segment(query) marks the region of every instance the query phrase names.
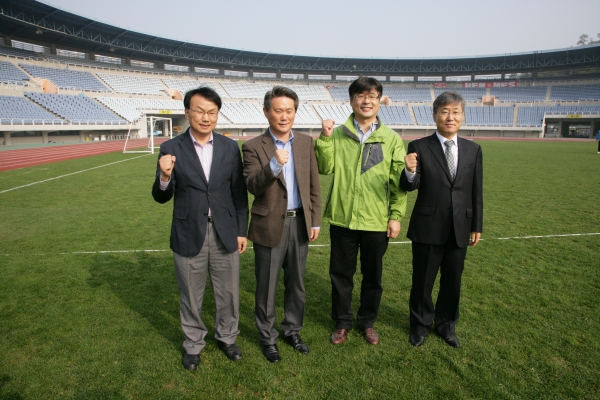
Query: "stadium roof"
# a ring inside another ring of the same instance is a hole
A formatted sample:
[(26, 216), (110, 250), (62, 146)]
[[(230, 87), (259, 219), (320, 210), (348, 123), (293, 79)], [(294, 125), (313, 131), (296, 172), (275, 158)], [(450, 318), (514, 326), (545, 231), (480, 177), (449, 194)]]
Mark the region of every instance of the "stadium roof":
[(0, 34), (15, 40), (21, 40), (37, 44), (116, 57), (125, 57), (143, 61), (171, 63), (193, 67), (228, 69), (243, 71), (326, 74), (373, 75), (409, 75), (430, 76), (453, 75), (490, 74), (549, 71), (570, 69), (574, 70), (600, 66), (600, 45), (591, 45), (572, 48), (526, 53), (438, 59), (425, 58), (412, 59), (348, 58), (303, 56), (256, 52), (223, 48), (179, 41), (145, 34), (110, 25), (70, 13), (38, 1), (30, 0), (0, 0)]

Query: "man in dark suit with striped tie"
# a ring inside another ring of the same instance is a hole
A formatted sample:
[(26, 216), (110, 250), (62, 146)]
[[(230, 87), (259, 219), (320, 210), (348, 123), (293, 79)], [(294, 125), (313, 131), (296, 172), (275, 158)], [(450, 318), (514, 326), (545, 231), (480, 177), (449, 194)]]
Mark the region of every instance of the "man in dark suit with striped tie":
[[(457, 92), (444, 92), (433, 102), (433, 116), (438, 131), (430, 136), (411, 142), (405, 160), (405, 171), (401, 174), (400, 187), (407, 191), (419, 189), (407, 234), (412, 241), (413, 266), (412, 285), (409, 304), (411, 332), (410, 341), (416, 347), (421, 346), (435, 323), (435, 331), (451, 346), (460, 347), (455, 331), (455, 326), (458, 320), (461, 279), (468, 246), (476, 246), (480, 239), (483, 223), (483, 201), (482, 188), (483, 182), (482, 151), (479, 145), (457, 135), (464, 117), (465, 99)], [(440, 287), (438, 297), (434, 308), (431, 294), (438, 271), (440, 271)]]

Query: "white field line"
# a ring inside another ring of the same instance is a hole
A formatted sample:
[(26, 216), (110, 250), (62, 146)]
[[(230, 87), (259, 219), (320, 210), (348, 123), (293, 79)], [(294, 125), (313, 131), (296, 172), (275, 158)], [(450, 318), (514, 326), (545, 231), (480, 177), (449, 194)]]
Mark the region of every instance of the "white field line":
[[(92, 251), (86, 251), (58, 253), (62, 255), (71, 254), (75, 255), (88, 254), (100, 254), (123, 253), (141, 253), (164, 252), (171, 252), (171, 249), (149, 249), (147, 250), (114, 250)], [(582, 233), (566, 234), (521, 236), (497, 238), (488, 238), (487, 240), (509, 240), (545, 238), (564, 237), (591, 236), (600, 235), (600, 232), (596, 233)], [(331, 244), (309, 244), (309, 247), (329, 247)], [(410, 244), (412, 241), (401, 241), (399, 242), (389, 242), (389, 244)], [(249, 245), (248, 249), (253, 249), (253, 247)], [(480, 241), (486, 240), (487, 239), (480, 239)]]
[(55, 177), (35, 182), (5, 190), (0, 191), (0, 194), (31, 186), (38, 184), (43, 183), (62, 178), (81, 173), (112, 165), (128, 161), (149, 155), (151, 154), (145, 154), (145, 155), (133, 157), (128, 159), (118, 161), (102, 165), (86, 169)]

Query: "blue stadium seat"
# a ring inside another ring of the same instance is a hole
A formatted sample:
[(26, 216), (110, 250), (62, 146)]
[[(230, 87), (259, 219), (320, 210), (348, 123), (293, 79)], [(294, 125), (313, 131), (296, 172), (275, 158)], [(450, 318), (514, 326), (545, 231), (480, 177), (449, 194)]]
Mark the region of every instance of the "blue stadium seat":
[(569, 101), (592, 100), (600, 100), (600, 84), (592, 84), (588, 85), (553, 85), (550, 96), (550, 100), (557, 101)]
[(23, 81), (29, 81), (30, 77), (14, 65), (12, 63), (4, 61), (0, 61), (0, 82), (13, 83), (22, 84), (26, 83)]
[(111, 92), (98, 79), (88, 72), (65, 70), (67, 69), (49, 68), (26, 64), (18, 64), (23, 68), (32, 76), (38, 78), (46, 78), (62, 89), (80, 90), (84, 90), (104, 92)]
[(123, 120), (119, 117), (90, 98), (82, 95), (63, 95), (29, 92), (25, 92), (25, 96), (63, 118), (74, 124), (120, 124)]
[(30, 101), (23, 97), (11, 96), (0, 96), (0, 119), (2, 120), (2, 124), (31, 124), (38, 123), (42, 124), (46, 121), (52, 121), (52, 123), (62, 124), (64, 121)]

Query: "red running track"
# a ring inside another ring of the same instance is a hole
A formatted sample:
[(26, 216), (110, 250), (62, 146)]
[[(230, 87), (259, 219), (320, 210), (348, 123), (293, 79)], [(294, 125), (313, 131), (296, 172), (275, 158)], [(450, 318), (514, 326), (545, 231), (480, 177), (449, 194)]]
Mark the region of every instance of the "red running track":
[[(0, 171), (10, 170), (34, 166), (73, 159), (83, 158), (91, 156), (123, 151), (125, 140), (118, 141), (83, 143), (60, 146), (52, 146), (35, 148), (8, 150), (0, 151)], [(165, 140), (156, 139), (154, 144), (158, 145)], [(147, 139), (138, 139), (143, 141), (147, 145)]]

